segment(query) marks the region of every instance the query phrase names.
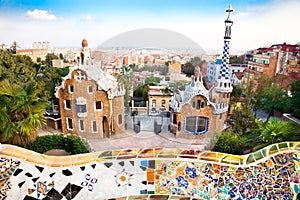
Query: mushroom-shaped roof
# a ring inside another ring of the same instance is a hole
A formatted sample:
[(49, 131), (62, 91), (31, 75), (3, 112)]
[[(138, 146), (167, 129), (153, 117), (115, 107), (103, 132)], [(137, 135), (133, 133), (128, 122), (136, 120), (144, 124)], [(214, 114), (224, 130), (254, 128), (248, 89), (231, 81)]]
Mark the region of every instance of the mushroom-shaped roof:
[(82, 42), (82, 47), (87, 47), (88, 45), (88, 43), (86, 39), (83, 39)]

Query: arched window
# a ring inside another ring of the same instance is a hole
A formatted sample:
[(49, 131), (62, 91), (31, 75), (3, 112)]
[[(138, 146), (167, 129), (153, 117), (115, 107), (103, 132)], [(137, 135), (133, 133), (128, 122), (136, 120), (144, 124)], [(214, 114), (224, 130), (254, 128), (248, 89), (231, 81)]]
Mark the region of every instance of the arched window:
[(185, 117), (185, 119), (184, 132), (188, 134), (199, 135), (205, 134), (208, 131), (208, 127), (209, 119), (205, 117), (197, 116), (192, 116), (188, 117)]

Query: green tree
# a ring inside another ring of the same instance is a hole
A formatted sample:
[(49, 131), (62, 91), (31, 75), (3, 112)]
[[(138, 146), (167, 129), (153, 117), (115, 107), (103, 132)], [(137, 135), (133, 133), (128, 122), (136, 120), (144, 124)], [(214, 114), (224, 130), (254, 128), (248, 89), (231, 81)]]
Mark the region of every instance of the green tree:
[(6, 51), (0, 51), (0, 81), (6, 79), (13, 83), (22, 84), (34, 79), (36, 75), (36, 70), (34, 70), (33, 63), (30, 57), (26, 56), (18, 55), (14, 55)]
[(281, 89), (281, 87), (275, 84), (274, 85), (274, 80), (273, 78), (265, 77), (265, 76), (259, 79), (260, 84), (261, 83), (257, 90), (255, 94), (256, 104), (255, 106), (258, 108), (264, 109), (266, 110), (268, 114), (266, 122), (268, 121), (273, 114), (275, 110), (284, 110), (286, 105), (286, 102), (289, 97), (286, 95), (285, 91)]
[(230, 98), (230, 104), (233, 109), (233, 112), (228, 122), (231, 126), (230, 126), (233, 133), (242, 133), (243, 135), (251, 133), (252, 129), (257, 129), (258, 127), (255, 121), (255, 109), (254, 107), (255, 101), (252, 81), (247, 88), (244, 88), (238, 85), (239, 86), (234, 86)]
[(182, 66), (182, 70), (181, 68), (182, 73), (185, 73), (187, 76), (192, 77), (190, 76), (194, 75), (194, 71), (196, 66), (199, 66), (202, 71), (202, 65), (205, 61), (203, 60), (199, 57), (194, 57), (192, 58), (191, 58), (190, 62), (188, 62)]
[(229, 63), (232, 64), (243, 64), (244, 63), (243, 59), (239, 58), (241, 57), (236, 56), (232, 56), (231, 58), (230, 56)]
[(135, 72), (149, 71), (148, 72), (160, 71), (161, 76), (162, 75), (166, 75), (167, 74), (169, 69), (168, 65), (155, 65), (151, 66), (144, 66), (140, 68), (134, 66), (133, 68), (132, 66), (132, 70)]
[(37, 61), (37, 63), (41, 63), (41, 61), (42, 61), (40, 57), (37, 57), (36, 63)]
[(271, 144), (279, 142), (288, 141), (294, 138), (294, 139), (299, 140), (300, 138), (298, 126), (297, 124), (293, 122), (289, 122), (281, 121), (280, 120), (276, 118), (271, 118), (267, 123), (263, 124), (258, 122), (261, 132), (260, 136), (263, 140), (269, 144)]
[(64, 57), (62, 53), (59, 54), (59, 59), (64, 60)]
[(181, 69), (182, 73), (183, 73), (190, 77), (193, 75), (194, 75), (195, 66), (192, 64), (188, 62), (189, 63), (187, 63), (182, 66), (182, 71)]
[(46, 56), (44, 63), (47, 67), (52, 67), (52, 60), (54, 59), (58, 59), (58, 56), (53, 53), (48, 53)]
[(16, 54), (17, 48), (19, 48), (19, 46), (17, 42), (15, 41), (11, 44), (10, 51), (11, 53)]
[(231, 126), (231, 129), (233, 133), (239, 133), (246, 134), (250, 133), (253, 129), (257, 129), (258, 127), (255, 121), (255, 117), (253, 112), (250, 108), (248, 103), (246, 102), (242, 102), (240, 108), (234, 109), (233, 113), (228, 122)]
[(143, 101), (147, 101), (148, 97), (148, 85), (145, 84), (140, 86), (134, 91), (133, 96), (136, 97), (142, 97), (143, 99)]
[(300, 80), (298, 80), (294, 82), (291, 85), (291, 96), (292, 94), (291, 101), (291, 105), (293, 105), (293, 110), (292, 114), (297, 118), (300, 118), (300, 102), (299, 104), (300, 100)]
[(60, 85), (62, 81), (62, 77), (66, 76), (68, 74), (69, 70), (70, 69), (68, 67), (62, 68), (49, 67), (51, 68), (46, 68), (41, 71), (42, 76), (40, 76), (36, 77), (37, 83), (38, 81), (40, 88), (39, 86), (40, 91), (39, 93), (39, 97), (45, 100), (52, 101), (56, 98), (54, 94), (55, 94), (55, 87)]
[(198, 66), (202, 69), (201, 65), (202, 67), (202, 65), (205, 61), (200, 58), (201, 57), (194, 56), (196, 57), (191, 58), (190, 62), (194, 67), (197, 66)]
[(132, 92), (133, 84), (132, 85), (134, 76), (132, 68), (130, 66), (124, 65), (122, 69), (121, 70), (119, 80), (120, 81), (124, 84), (125, 91), (124, 100), (125, 106), (128, 110), (129, 108), (129, 103), (130, 97), (133, 91)]
[(46, 123), (44, 115), (46, 107), (48, 106), (48, 102), (41, 100), (37, 95), (33, 82), (29, 82), (25, 84), (21, 85), (11, 83), (7, 80), (5, 80), (0, 82), (0, 99), (1, 103), (0, 108), (0, 136), (1, 142), (5, 142), (16, 145), (23, 146), (29, 142), (35, 139), (37, 134), (37, 130), (42, 127)]
[(243, 88), (239, 85), (235, 86), (233, 86), (233, 89), (231, 94), (230, 95), (230, 104), (233, 108), (234, 110), (238, 102), (240, 102), (242, 96), (243, 90)]
[(145, 84), (148, 84), (146, 85), (151, 84), (153, 85), (154, 84), (155, 85), (161, 81), (161, 78), (152, 76), (148, 77), (145, 79)]
[(220, 136), (219, 134), (217, 141), (214, 146), (212, 150), (215, 151), (232, 154), (239, 154), (237, 155), (243, 154), (244, 147), (246, 140), (245, 138), (240, 136), (239, 134), (233, 134), (229, 132), (225, 131), (224, 130)]

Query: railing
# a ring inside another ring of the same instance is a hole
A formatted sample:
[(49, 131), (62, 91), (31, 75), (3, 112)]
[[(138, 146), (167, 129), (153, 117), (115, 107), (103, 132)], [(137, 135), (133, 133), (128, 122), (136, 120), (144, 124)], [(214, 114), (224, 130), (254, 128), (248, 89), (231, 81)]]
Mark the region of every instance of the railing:
[(133, 108), (129, 108), (131, 109), (131, 113), (134, 113), (132, 112), (137, 111), (137, 115), (148, 115), (148, 108), (146, 107), (131, 107)]

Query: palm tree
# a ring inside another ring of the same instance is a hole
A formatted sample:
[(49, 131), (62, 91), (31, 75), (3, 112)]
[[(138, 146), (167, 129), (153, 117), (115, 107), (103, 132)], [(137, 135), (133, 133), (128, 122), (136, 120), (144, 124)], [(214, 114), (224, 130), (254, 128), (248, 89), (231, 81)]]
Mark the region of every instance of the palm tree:
[(278, 120), (280, 119), (275, 118), (271, 118), (268, 122), (264, 124), (260, 123), (259, 124), (261, 131), (260, 137), (266, 142), (270, 144), (271, 144), (284, 141), (293, 140), (298, 137), (299, 140), (299, 131), (298, 126), (297, 124), (293, 122), (287, 122)]
[(19, 48), (20, 47), (18, 43), (15, 41), (11, 44), (10, 51), (14, 54), (16, 54), (17, 48)]
[(130, 108), (129, 107), (129, 103), (130, 97), (131, 96), (133, 91), (132, 92), (133, 84), (133, 77), (134, 79), (132, 68), (129, 66), (125, 65), (121, 70), (120, 75), (121, 75), (119, 80), (122, 82), (123, 82), (125, 90), (124, 100), (126, 109)]
[(44, 116), (45, 110), (49, 103), (41, 100), (37, 95), (33, 82), (29, 82), (23, 85), (12, 84), (8, 80), (0, 81), (0, 102), (1, 100), (0, 108), (0, 141), (12, 144), (21, 146), (25, 146), (29, 142), (35, 139), (37, 134), (37, 130), (43, 126), (46, 122)]

